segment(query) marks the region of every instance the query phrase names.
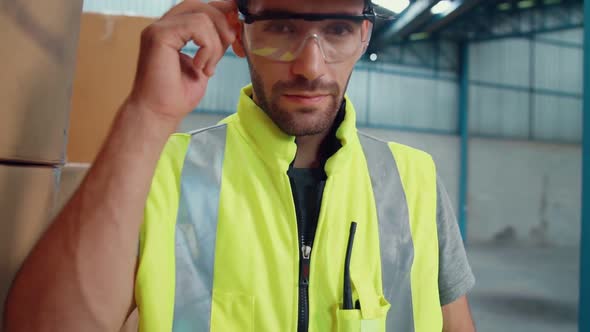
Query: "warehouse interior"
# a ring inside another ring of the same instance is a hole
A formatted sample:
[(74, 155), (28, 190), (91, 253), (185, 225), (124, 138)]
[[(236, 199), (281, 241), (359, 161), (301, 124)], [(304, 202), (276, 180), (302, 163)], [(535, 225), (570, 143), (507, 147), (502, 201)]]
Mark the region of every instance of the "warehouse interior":
[[(358, 129), (376, 137), (412, 146), (432, 154), (437, 170), (451, 197), (477, 284), (468, 296), (478, 331), (590, 332), (590, 96), (584, 93), (584, 86), (590, 86), (589, 31), (583, 17), (590, 17), (590, 2), (579, 0), (379, 0), (378, 12), (389, 19), (376, 22), (367, 52), (354, 68), (346, 94), (356, 107)], [(133, 84), (141, 31), (180, 0), (59, 0), (39, 5), (29, 0), (0, 1), (0, 36), (6, 36), (10, 46), (0, 48), (0, 64), (8, 75), (2, 75), (0, 129), (0, 233), (0, 307), (18, 267), (49, 222), (79, 184), (94, 159), (118, 109)], [(235, 112), (239, 90), (251, 81), (247, 63), (229, 49), (222, 59), (200, 105), (183, 122), (178, 130), (182, 132), (210, 126)], [(192, 56), (198, 48), (188, 43), (183, 52)]]

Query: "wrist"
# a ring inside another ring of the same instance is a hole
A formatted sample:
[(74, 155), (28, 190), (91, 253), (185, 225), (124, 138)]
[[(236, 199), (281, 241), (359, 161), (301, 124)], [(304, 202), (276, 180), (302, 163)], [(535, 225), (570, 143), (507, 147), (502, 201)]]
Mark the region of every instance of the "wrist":
[(134, 119), (137, 123), (156, 136), (163, 136), (167, 137), (176, 131), (177, 128), (182, 120), (182, 118), (157, 112), (147, 105), (138, 101), (128, 98), (125, 102), (122, 109), (122, 113), (126, 113)]

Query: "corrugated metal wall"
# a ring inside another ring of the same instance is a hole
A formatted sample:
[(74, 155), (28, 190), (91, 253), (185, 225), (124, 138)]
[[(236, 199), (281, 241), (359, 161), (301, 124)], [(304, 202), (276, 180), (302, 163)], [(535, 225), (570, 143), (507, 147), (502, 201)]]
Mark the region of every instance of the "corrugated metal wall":
[(440, 40), (423, 40), (410, 43), (397, 44), (391, 45), (382, 50), (378, 51), (377, 55), (381, 62), (388, 63), (402, 64), (406, 66), (415, 67), (419, 67), (438, 68), (444, 70), (450, 70), (455, 71), (458, 66), (457, 60), (458, 49), (456, 43), (450, 41)]
[(577, 143), (581, 141), (582, 97), (583, 90), (582, 83), (583, 41), (581, 29), (577, 29), (548, 34), (541, 34), (529, 39), (511, 39), (474, 43), (470, 47), (470, 130), (475, 135), (542, 140)]
[(450, 72), (438, 73), (430, 69), (419, 69), (383, 64), (363, 64), (359, 65), (352, 76), (348, 92), (357, 109), (359, 125), (373, 127), (417, 130), (433, 132), (455, 133), (457, 129), (457, 110), (458, 90), (454, 73)]

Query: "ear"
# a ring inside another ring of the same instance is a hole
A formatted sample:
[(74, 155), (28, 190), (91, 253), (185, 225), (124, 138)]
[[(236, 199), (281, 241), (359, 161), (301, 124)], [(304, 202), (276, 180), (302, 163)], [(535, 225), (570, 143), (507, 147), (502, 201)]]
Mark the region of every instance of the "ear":
[(363, 29), (366, 31), (365, 42), (362, 43), (363, 48), (362, 49), (361, 56), (366, 52), (371, 40), (373, 27), (373, 23), (367, 20), (363, 21)]
[(232, 44), (232, 48), (234, 52), (237, 56), (242, 58), (246, 57), (246, 54), (244, 46), (243, 35), (243, 23), (239, 21), (239, 26), (237, 29), (237, 35), (235, 40)]

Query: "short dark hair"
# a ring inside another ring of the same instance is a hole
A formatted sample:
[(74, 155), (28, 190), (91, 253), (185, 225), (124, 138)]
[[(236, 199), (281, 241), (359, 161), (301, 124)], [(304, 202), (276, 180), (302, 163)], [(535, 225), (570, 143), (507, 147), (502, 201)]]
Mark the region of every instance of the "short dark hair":
[[(246, 13), (248, 12), (248, 0), (235, 0), (237, 4), (239, 12)], [(373, 4), (371, 0), (364, 0), (365, 4), (365, 11), (372, 11), (373, 9)]]

